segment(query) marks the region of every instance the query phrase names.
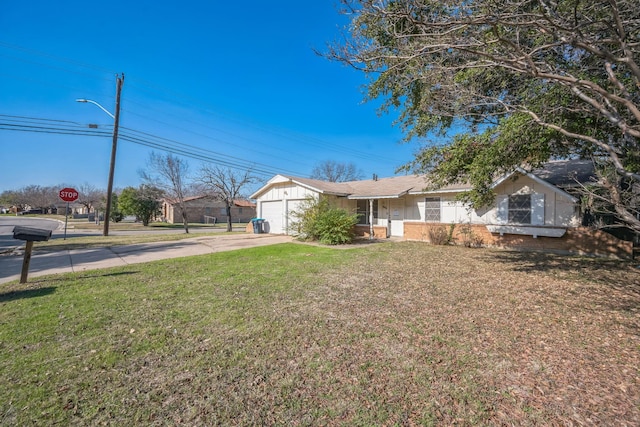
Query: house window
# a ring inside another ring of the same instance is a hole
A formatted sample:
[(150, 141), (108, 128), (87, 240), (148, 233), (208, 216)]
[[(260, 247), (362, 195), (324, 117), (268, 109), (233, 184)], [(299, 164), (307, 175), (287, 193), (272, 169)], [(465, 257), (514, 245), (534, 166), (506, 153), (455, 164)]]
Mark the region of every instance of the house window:
[(501, 195), (497, 197), (498, 206), (497, 207), (497, 214), (496, 218), (499, 224), (513, 224), (532, 225), (536, 226), (545, 225), (545, 194), (541, 193), (534, 193), (532, 194), (523, 194)]
[(509, 195), (508, 200), (508, 223), (527, 224), (531, 224), (531, 208), (532, 206), (530, 193), (525, 195)]
[[(371, 214), (369, 200), (357, 200), (357, 204), (358, 224), (369, 224), (370, 212)], [(378, 217), (378, 201), (374, 199), (373, 204), (373, 217), (374, 219)]]
[(426, 197), (425, 200), (425, 222), (441, 222), (441, 205), (439, 197)]

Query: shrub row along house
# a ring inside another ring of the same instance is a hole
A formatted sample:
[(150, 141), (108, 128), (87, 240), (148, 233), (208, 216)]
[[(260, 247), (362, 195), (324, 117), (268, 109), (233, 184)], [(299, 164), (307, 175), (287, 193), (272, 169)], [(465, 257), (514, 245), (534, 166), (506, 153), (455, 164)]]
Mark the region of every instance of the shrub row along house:
[(398, 237), (410, 240), (431, 241), (444, 230), (449, 238), (464, 244), (613, 256), (628, 258), (633, 257), (633, 243), (621, 240), (606, 232), (583, 226), (583, 216), (576, 190), (578, 183), (587, 183), (594, 175), (591, 161), (572, 160), (549, 162), (541, 169), (530, 172), (520, 169), (496, 180), (492, 186), (497, 196), (493, 205), (477, 210), (457, 200), (457, 196), (471, 188), (463, 185), (427, 190), (428, 184), (425, 177), (415, 175), (338, 183), (281, 175), (276, 175), (250, 197), (257, 203), (257, 215), (265, 220), (265, 232), (294, 234), (292, 215), (307, 197), (328, 197), (336, 206), (358, 213), (360, 218), (356, 233), (360, 235), (381, 238)]

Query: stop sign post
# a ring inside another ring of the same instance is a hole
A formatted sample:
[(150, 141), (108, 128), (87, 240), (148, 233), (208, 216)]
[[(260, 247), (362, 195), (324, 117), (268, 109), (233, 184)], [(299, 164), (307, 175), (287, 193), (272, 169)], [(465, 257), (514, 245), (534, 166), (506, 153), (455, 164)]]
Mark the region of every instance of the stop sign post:
[(67, 225), (68, 219), (69, 203), (77, 200), (80, 194), (74, 188), (66, 187), (59, 191), (59, 196), (63, 201), (67, 202), (65, 214), (65, 223), (64, 240), (66, 240)]

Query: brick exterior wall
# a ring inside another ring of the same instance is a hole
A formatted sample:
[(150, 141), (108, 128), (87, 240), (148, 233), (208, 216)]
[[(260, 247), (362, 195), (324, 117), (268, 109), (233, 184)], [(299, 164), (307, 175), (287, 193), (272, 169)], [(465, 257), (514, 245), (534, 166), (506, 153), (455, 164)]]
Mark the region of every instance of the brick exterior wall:
[[(215, 217), (218, 224), (227, 222), (227, 214), (224, 212), (225, 206), (224, 202), (217, 201), (213, 201), (207, 198), (200, 198), (192, 200), (185, 201), (188, 222), (193, 223), (205, 223), (205, 216), (210, 216)], [(256, 217), (256, 208), (253, 206), (231, 206), (231, 215), (233, 223), (243, 222), (247, 222)], [(165, 201), (162, 208), (162, 214), (166, 221), (170, 223), (182, 223), (182, 218), (180, 212), (177, 206), (172, 205)]]
[[(227, 215), (222, 213), (223, 206), (217, 206), (213, 208), (207, 208), (200, 206), (187, 206), (187, 213), (188, 221), (192, 223), (205, 223), (205, 215), (216, 217), (217, 224), (227, 222)], [(250, 221), (251, 218), (255, 218), (255, 208), (243, 207), (242, 208), (236, 207), (231, 207), (231, 215), (233, 223)], [(176, 207), (173, 214), (177, 216), (173, 221), (178, 222), (182, 221), (180, 216)], [(240, 209), (242, 209), (242, 214), (240, 213)]]
[[(568, 228), (564, 236), (559, 238), (547, 237), (538, 237), (509, 234), (500, 235), (488, 231), (485, 225), (475, 224), (456, 224), (453, 231), (453, 238), (456, 244), (464, 244), (465, 234), (460, 231), (471, 230), (465, 235), (473, 237), (472, 243), (477, 243), (487, 247), (496, 247), (505, 249), (526, 250), (571, 254), (591, 255), (629, 259), (633, 258), (633, 243), (621, 240), (605, 232), (584, 227), (574, 228)], [(429, 229), (436, 227), (444, 227), (449, 234), (451, 224), (440, 224), (420, 222), (404, 222), (404, 239), (429, 242)]]
[[(370, 225), (355, 225), (355, 235), (358, 236), (370, 237)], [(382, 239), (387, 238), (387, 226), (378, 226), (374, 225), (373, 230), (374, 230), (373, 237)]]

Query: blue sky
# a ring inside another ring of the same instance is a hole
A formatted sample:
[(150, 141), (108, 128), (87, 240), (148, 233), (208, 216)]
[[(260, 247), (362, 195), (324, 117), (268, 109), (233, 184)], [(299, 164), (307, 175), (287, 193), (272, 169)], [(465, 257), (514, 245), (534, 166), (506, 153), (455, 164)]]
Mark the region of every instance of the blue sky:
[[(80, 185), (86, 183), (106, 189), (112, 138), (105, 136), (62, 135), (53, 133), (12, 131), (18, 125), (31, 130), (45, 123), (93, 132), (88, 124), (96, 124), (105, 134), (111, 132), (112, 119), (94, 105), (74, 102), (78, 98), (91, 98), (113, 113), (115, 106), (115, 74), (125, 73), (121, 107), (121, 124), (123, 131), (143, 141), (182, 147), (216, 161), (226, 161), (241, 168), (254, 166), (263, 182), (276, 173), (308, 176), (316, 163), (326, 160), (354, 163), (366, 175), (392, 176), (397, 167), (410, 160), (418, 145), (400, 143), (402, 135), (392, 124), (395, 116), (378, 116), (375, 103), (363, 103), (364, 74), (316, 55), (312, 49), (323, 50), (326, 43), (339, 38), (347, 19), (338, 13), (338, 4), (333, 1), (205, 1), (173, 2), (162, 1), (56, 2), (38, 0), (29, 2), (1, 2), (0, 23), (0, 155), (2, 159), (0, 191), (31, 185)], [(119, 141), (114, 186), (118, 188), (140, 184), (139, 170), (145, 168), (151, 148), (124, 140)], [(186, 157), (193, 175), (199, 170), (201, 160)]]

